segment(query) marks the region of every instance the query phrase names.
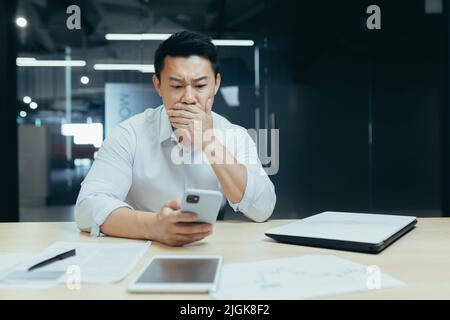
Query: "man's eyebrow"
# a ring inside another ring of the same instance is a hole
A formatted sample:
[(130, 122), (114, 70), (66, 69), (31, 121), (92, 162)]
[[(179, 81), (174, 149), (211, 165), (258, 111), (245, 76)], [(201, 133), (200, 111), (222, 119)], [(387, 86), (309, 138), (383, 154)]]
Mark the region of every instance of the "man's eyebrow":
[[(184, 79), (173, 76), (169, 76), (169, 81), (185, 82), (184, 81)], [(202, 76), (200, 77), (193, 79), (196, 83), (197, 82), (208, 79), (208, 77), (206, 76)]]
[(183, 79), (172, 76), (169, 76), (169, 80), (181, 82), (183, 81)]

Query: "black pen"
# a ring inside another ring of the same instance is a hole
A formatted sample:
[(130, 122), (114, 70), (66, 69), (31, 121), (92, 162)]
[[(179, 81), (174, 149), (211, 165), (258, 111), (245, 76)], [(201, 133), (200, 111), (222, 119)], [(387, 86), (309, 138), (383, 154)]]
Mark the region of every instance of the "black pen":
[(43, 266), (50, 264), (50, 263), (65, 259), (66, 258), (73, 256), (76, 254), (76, 250), (75, 249), (71, 249), (70, 251), (64, 252), (53, 257), (45, 260), (34, 265), (30, 267), (29, 267), (27, 271), (30, 271)]

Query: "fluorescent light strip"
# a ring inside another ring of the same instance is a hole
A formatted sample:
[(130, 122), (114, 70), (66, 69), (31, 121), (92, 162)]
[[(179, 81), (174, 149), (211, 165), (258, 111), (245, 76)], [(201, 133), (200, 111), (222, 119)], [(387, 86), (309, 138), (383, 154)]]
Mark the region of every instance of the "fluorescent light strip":
[(150, 33), (148, 34), (106, 34), (105, 37), (108, 40), (117, 40), (132, 41), (153, 40), (165, 40), (171, 36), (171, 34), (156, 34)]
[(38, 60), (34, 58), (17, 58), (16, 61), (16, 65), (22, 67), (82, 67), (86, 66), (86, 61), (82, 60)]
[(214, 39), (216, 40), (212, 40), (213, 44), (217, 46), (252, 46), (254, 45), (254, 41), (252, 40), (222, 40)]
[(143, 73), (153, 73), (155, 72), (155, 68), (154, 65), (143, 65), (143, 67), (140, 71)]
[(20, 63), (24, 63), (29, 62), (36, 61), (36, 59), (32, 57), (19, 57), (17, 58), (16, 59), (16, 64)]
[(136, 64), (95, 64), (94, 67), (95, 70), (112, 70), (131, 71), (150, 72), (150, 73), (154, 72), (154, 65), (152, 64), (148, 65)]
[[(158, 40), (165, 40), (172, 35), (170, 34), (157, 34), (153, 33), (145, 34), (110, 34), (112, 33), (104, 35), (107, 40), (137, 41)], [(251, 40), (216, 39), (211, 41), (217, 46), (253, 46), (255, 41)]]

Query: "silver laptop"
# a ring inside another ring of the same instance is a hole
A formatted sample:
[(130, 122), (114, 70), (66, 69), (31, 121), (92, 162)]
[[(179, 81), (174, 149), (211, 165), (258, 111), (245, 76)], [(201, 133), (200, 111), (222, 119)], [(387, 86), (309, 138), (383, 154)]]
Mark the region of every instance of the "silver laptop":
[(417, 222), (416, 217), (410, 216), (359, 213), (339, 212), (327, 211), (298, 221), (268, 230), (264, 233), (269, 237), (281, 242), (303, 245), (345, 250), (375, 253), (380, 252), (396, 240), (413, 228)]

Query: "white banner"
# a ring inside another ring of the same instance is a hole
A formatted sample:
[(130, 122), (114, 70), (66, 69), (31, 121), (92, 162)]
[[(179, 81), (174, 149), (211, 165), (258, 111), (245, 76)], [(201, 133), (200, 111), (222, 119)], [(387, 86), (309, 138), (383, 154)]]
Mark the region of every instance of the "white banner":
[(158, 107), (162, 102), (155, 89), (151, 84), (111, 83), (105, 83), (105, 137), (118, 124), (134, 115), (144, 111), (145, 109)]

